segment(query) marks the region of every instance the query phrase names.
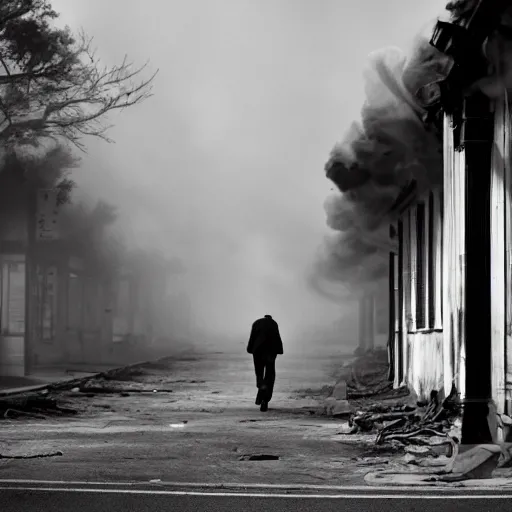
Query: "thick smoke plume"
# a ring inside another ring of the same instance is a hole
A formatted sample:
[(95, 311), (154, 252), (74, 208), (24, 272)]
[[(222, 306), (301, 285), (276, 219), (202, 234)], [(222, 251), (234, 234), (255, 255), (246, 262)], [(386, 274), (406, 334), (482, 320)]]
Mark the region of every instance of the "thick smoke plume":
[[(322, 282), (339, 281), (352, 290), (370, 285), (388, 274), (388, 254), (396, 242), (390, 238), (389, 225), (394, 216), (393, 205), (404, 188), (414, 181), (419, 193), (442, 182), (442, 138), (439, 124), (427, 121), (427, 108), (440, 100), (439, 83), (447, 77), (453, 65), (453, 60), (430, 46), (433, 24), (428, 31), (417, 36), (408, 56), (397, 48), (387, 48), (371, 54), (364, 73), (366, 100), (362, 108), (360, 122), (354, 122), (341, 142), (335, 146), (325, 167), (326, 175), (340, 190), (326, 201), (327, 223), (336, 233), (325, 241), (312, 280), (316, 289), (322, 288)], [(512, 9), (508, 10), (500, 26), (486, 42), (482, 50), (490, 63), (488, 75), (472, 85), (469, 91), (478, 89), (494, 99), (512, 87)], [(466, 16), (474, 1), (464, 2), (452, 2), (446, 6), (452, 20)]]

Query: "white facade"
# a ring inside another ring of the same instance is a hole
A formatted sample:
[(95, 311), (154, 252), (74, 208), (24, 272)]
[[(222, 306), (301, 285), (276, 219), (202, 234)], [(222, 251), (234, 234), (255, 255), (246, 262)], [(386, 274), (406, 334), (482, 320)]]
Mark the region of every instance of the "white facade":
[(507, 403), (511, 397), (511, 387), (506, 382), (512, 383), (512, 262), (511, 258), (512, 244), (512, 182), (510, 146), (511, 142), (510, 131), (511, 129), (509, 103), (505, 100), (497, 103), (495, 113), (494, 142), (491, 167), (491, 304), (491, 348), (492, 352), (491, 367), (493, 398), (499, 413), (506, 412), (510, 414), (510, 407)]
[[(408, 384), (421, 396), (426, 398), (432, 389), (438, 389), (442, 386), (443, 376), (443, 314), (442, 271), (442, 219), (441, 210), (442, 192), (437, 188), (418, 198), (413, 205), (402, 213), (397, 225), (399, 244), (398, 265), (395, 267), (398, 275), (398, 295), (395, 316), (399, 327), (395, 329), (394, 350), (395, 356), (395, 387)], [(400, 368), (399, 357), (404, 368)]]
[[(463, 399), (465, 394), (464, 319), (465, 287), (465, 194), (466, 166), (464, 150), (455, 150), (451, 120), (447, 115), (444, 121), (444, 169), (442, 186), (415, 198), (413, 204), (402, 211), (395, 227), (399, 238), (396, 270), (401, 266), (395, 303), (394, 376), (394, 386), (409, 385), (422, 398), (427, 398), (431, 390), (444, 388), (447, 394), (454, 384)], [(492, 355), (492, 393), (498, 412), (511, 412), (508, 402), (511, 398), (512, 368), (512, 180), (510, 152), (510, 117), (507, 99), (496, 103), (493, 153), (491, 169), (481, 169), (492, 174), (490, 209), (491, 229), (491, 329), (490, 336)], [(399, 371), (402, 358), (403, 370)]]

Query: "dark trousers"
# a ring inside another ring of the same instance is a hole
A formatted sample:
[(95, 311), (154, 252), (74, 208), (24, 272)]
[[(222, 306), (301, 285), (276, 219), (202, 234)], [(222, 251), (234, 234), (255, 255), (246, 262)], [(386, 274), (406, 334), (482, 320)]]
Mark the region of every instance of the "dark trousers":
[(258, 397), (267, 402), (271, 401), (276, 375), (275, 368), (276, 354), (255, 353), (253, 356), (256, 379), (256, 383), (258, 390)]

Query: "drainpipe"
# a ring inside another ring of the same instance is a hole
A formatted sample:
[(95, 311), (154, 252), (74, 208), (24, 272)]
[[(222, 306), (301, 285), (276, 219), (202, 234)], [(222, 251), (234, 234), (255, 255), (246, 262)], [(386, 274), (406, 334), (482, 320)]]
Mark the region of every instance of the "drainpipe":
[(490, 228), (491, 166), (491, 156), (494, 126), (490, 100), (481, 93), (464, 99), (461, 136), (461, 142), (465, 149), (466, 160), (465, 179), (465, 221), (466, 225), (465, 246), (466, 257), (465, 266), (465, 351), (466, 355), (465, 374), (466, 395), (464, 403), (461, 444), (470, 444), (491, 443), (493, 436), (488, 423), (489, 407), (492, 403), (491, 370), (491, 270), (490, 266), (491, 236)]

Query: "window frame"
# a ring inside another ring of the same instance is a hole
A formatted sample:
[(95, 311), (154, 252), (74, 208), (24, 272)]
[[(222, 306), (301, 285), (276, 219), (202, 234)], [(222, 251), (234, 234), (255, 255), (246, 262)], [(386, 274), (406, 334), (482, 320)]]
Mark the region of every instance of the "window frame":
[[(412, 319), (409, 332), (429, 332), (442, 330), (442, 276), (443, 268), (442, 248), (443, 244), (442, 235), (443, 221), (441, 204), (442, 198), (440, 190), (434, 190), (421, 197), (419, 201), (410, 208), (410, 269), (410, 311)], [(421, 288), (419, 280), (423, 280), (423, 288)], [(418, 232), (422, 227), (423, 233)]]
[[(25, 337), (27, 328), (26, 319), (26, 296), (27, 278), (26, 280), (27, 264), (24, 255), (9, 255), (5, 254), (0, 257), (1, 266), (0, 271), (0, 336), (7, 337)], [(23, 292), (16, 296), (18, 300), (14, 301), (13, 296), (13, 285), (12, 274), (18, 274), (18, 277), (22, 276), (22, 282), (18, 282), (19, 288), (23, 288)], [(18, 307), (14, 309), (19, 314), (13, 314), (12, 302), (17, 302)], [(13, 329), (13, 323), (18, 324)], [(12, 317), (18, 317), (17, 321)], [(20, 272), (17, 268), (22, 267)], [(23, 306), (20, 306), (23, 302)]]

